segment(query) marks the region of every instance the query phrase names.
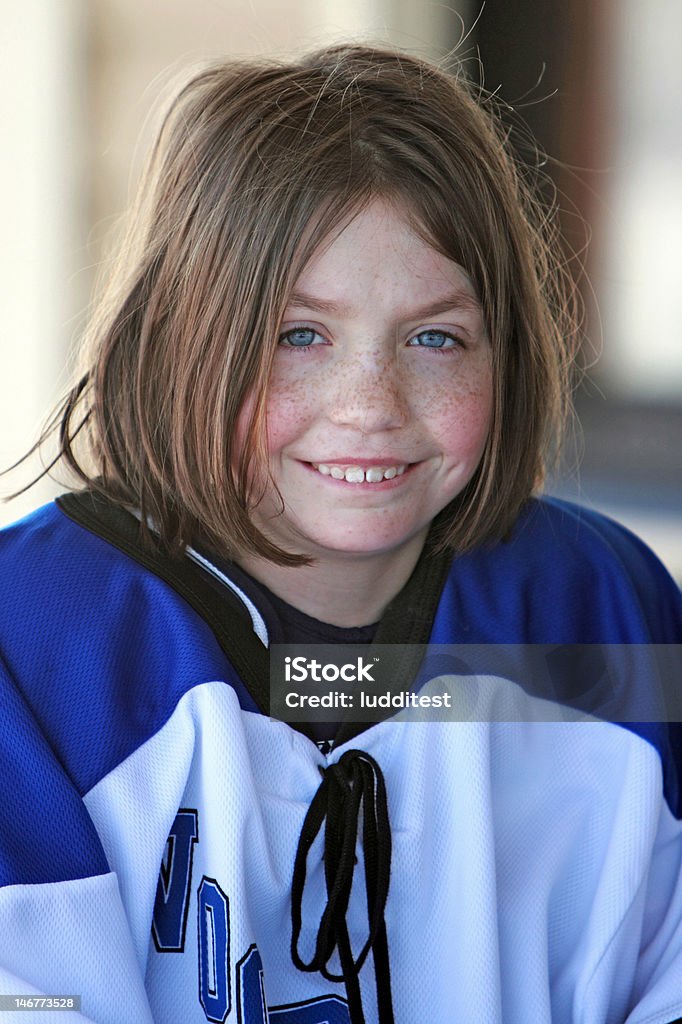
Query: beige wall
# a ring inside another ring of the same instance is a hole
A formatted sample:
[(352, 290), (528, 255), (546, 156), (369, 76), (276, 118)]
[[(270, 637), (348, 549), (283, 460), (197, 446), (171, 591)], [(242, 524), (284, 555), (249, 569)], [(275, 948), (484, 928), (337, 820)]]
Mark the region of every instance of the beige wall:
[[(0, 289), (0, 465), (4, 467), (19, 456), (37, 434), (39, 425), (64, 383), (64, 363), (76, 311), (82, 306), (83, 294), (77, 269), (84, 263), (83, 171), (81, 137), (84, 62), (80, 0), (22, 0), (21, 4), (4, 4), (0, 40), (0, 136), (2, 140), (2, 161), (0, 165), (0, 194), (2, 233)], [(9, 506), (0, 506), (0, 516), (5, 522), (48, 497), (53, 489), (42, 485)], [(14, 487), (29, 477), (25, 474), (11, 478)], [(1, 492), (6, 495), (10, 482), (2, 482)]]

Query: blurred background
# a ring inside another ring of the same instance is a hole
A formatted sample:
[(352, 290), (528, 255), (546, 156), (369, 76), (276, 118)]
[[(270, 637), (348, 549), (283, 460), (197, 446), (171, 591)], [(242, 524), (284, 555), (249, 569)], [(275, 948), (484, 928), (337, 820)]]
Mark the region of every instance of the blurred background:
[[(263, 53), (284, 56), (340, 39), (385, 41), (437, 58), (455, 47), (470, 76), (514, 109), (550, 156), (545, 167), (559, 193), (565, 235), (586, 266), (581, 281), (586, 312), (583, 364), (589, 369), (575, 399), (581, 425), (549, 490), (612, 514), (641, 535), (682, 581), (682, 283), (680, 279), (682, 228), (682, 75), (679, 64), (682, 6), (675, 0), (485, 0), (304, 0), (143, 0), (23, 0), (22, 4), (4, 4), (0, 52), (2, 159), (0, 175), (3, 232), (0, 317), (0, 465), (7, 466), (32, 445), (51, 407), (65, 389), (96, 276), (113, 231), (132, 194), (149, 136), (149, 111), (170, 80), (204, 57)], [(9, 522), (63, 489), (47, 480), (0, 509), (0, 522)], [(36, 460), (0, 486), (4, 495), (40, 470)]]

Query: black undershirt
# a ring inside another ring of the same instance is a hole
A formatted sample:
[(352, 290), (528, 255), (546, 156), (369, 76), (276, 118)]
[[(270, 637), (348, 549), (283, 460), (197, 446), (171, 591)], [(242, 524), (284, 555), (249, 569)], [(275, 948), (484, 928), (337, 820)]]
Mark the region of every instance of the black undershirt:
[(294, 607), (259, 584), (258, 585), (277, 613), (284, 637), (284, 643), (366, 644), (370, 644), (378, 627), (378, 622), (367, 626), (341, 627), (327, 623), (314, 618)]

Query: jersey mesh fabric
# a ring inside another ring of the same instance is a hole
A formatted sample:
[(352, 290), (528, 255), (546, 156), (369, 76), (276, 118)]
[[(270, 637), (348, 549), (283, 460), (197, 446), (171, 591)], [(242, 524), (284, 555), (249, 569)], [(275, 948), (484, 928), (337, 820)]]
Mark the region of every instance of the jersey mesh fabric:
[[(3, 925), (0, 941), (0, 992), (10, 994), (65, 994), (82, 995), (81, 1014), (66, 1014), (80, 1022), (92, 1020), (98, 1024), (121, 1024), (129, 1021), (138, 1024), (153, 1024), (141, 975), (132, 946), (127, 920), (123, 912), (115, 875), (108, 874), (95, 878), (52, 884), (7, 887), (0, 891), (0, 919)], [(43, 1013), (32, 1012), (23, 1019), (42, 1019)], [(82, 978), (88, 979), (86, 989)]]
[(71, 782), (38, 729), (25, 703), (17, 692), (7, 669), (0, 662), (0, 719), (3, 723), (0, 753), (0, 784), (2, 791), (0, 802), (0, 884), (20, 884), (81, 878), (109, 870), (96, 832)]

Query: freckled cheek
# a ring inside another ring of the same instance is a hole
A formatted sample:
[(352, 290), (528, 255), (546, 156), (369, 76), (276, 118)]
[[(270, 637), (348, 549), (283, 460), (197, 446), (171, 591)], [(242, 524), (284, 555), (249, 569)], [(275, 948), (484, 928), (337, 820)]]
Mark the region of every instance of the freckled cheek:
[(236, 459), (238, 455), (244, 451), (247, 434), (247, 429), (254, 407), (254, 400), (252, 395), (248, 395), (244, 401), (237, 417), (234, 430), (233, 458)]
[(278, 389), (271, 391), (268, 401), (266, 414), (268, 447), (271, 457), (276, 457), (281, 450), (304, 433), (314, 413), (313, 395), (310, 390), (300, 386), (294, 386), (283, 390)]
[(490, 426), (492, 403), (492, 387), (488, 375), (484, 375), (467, 385), (438, 390), (437, 394), (424, 393), (421, 405), (423, 422), (429, 426), (431, 435), (435, 438), (446, 457), (454, 458), (458, 462), (464, 461), (473, 462), (472, 472), (482, 455)]
[[(266, 416), (268, 448), (272, 451), (304, 424), (306, 418), (305, 411), (311, 409), (313, 389), (307, 383), (290, 379), (290, 375), (280, 374), (276, 371), (269, 385), (266, 406)], [(246, 398), (238, 415), (235, 426), (235, 452), (240, 452), (244, 450), (248, 427), (256, 402), (256, 397), (251, 393)]]

